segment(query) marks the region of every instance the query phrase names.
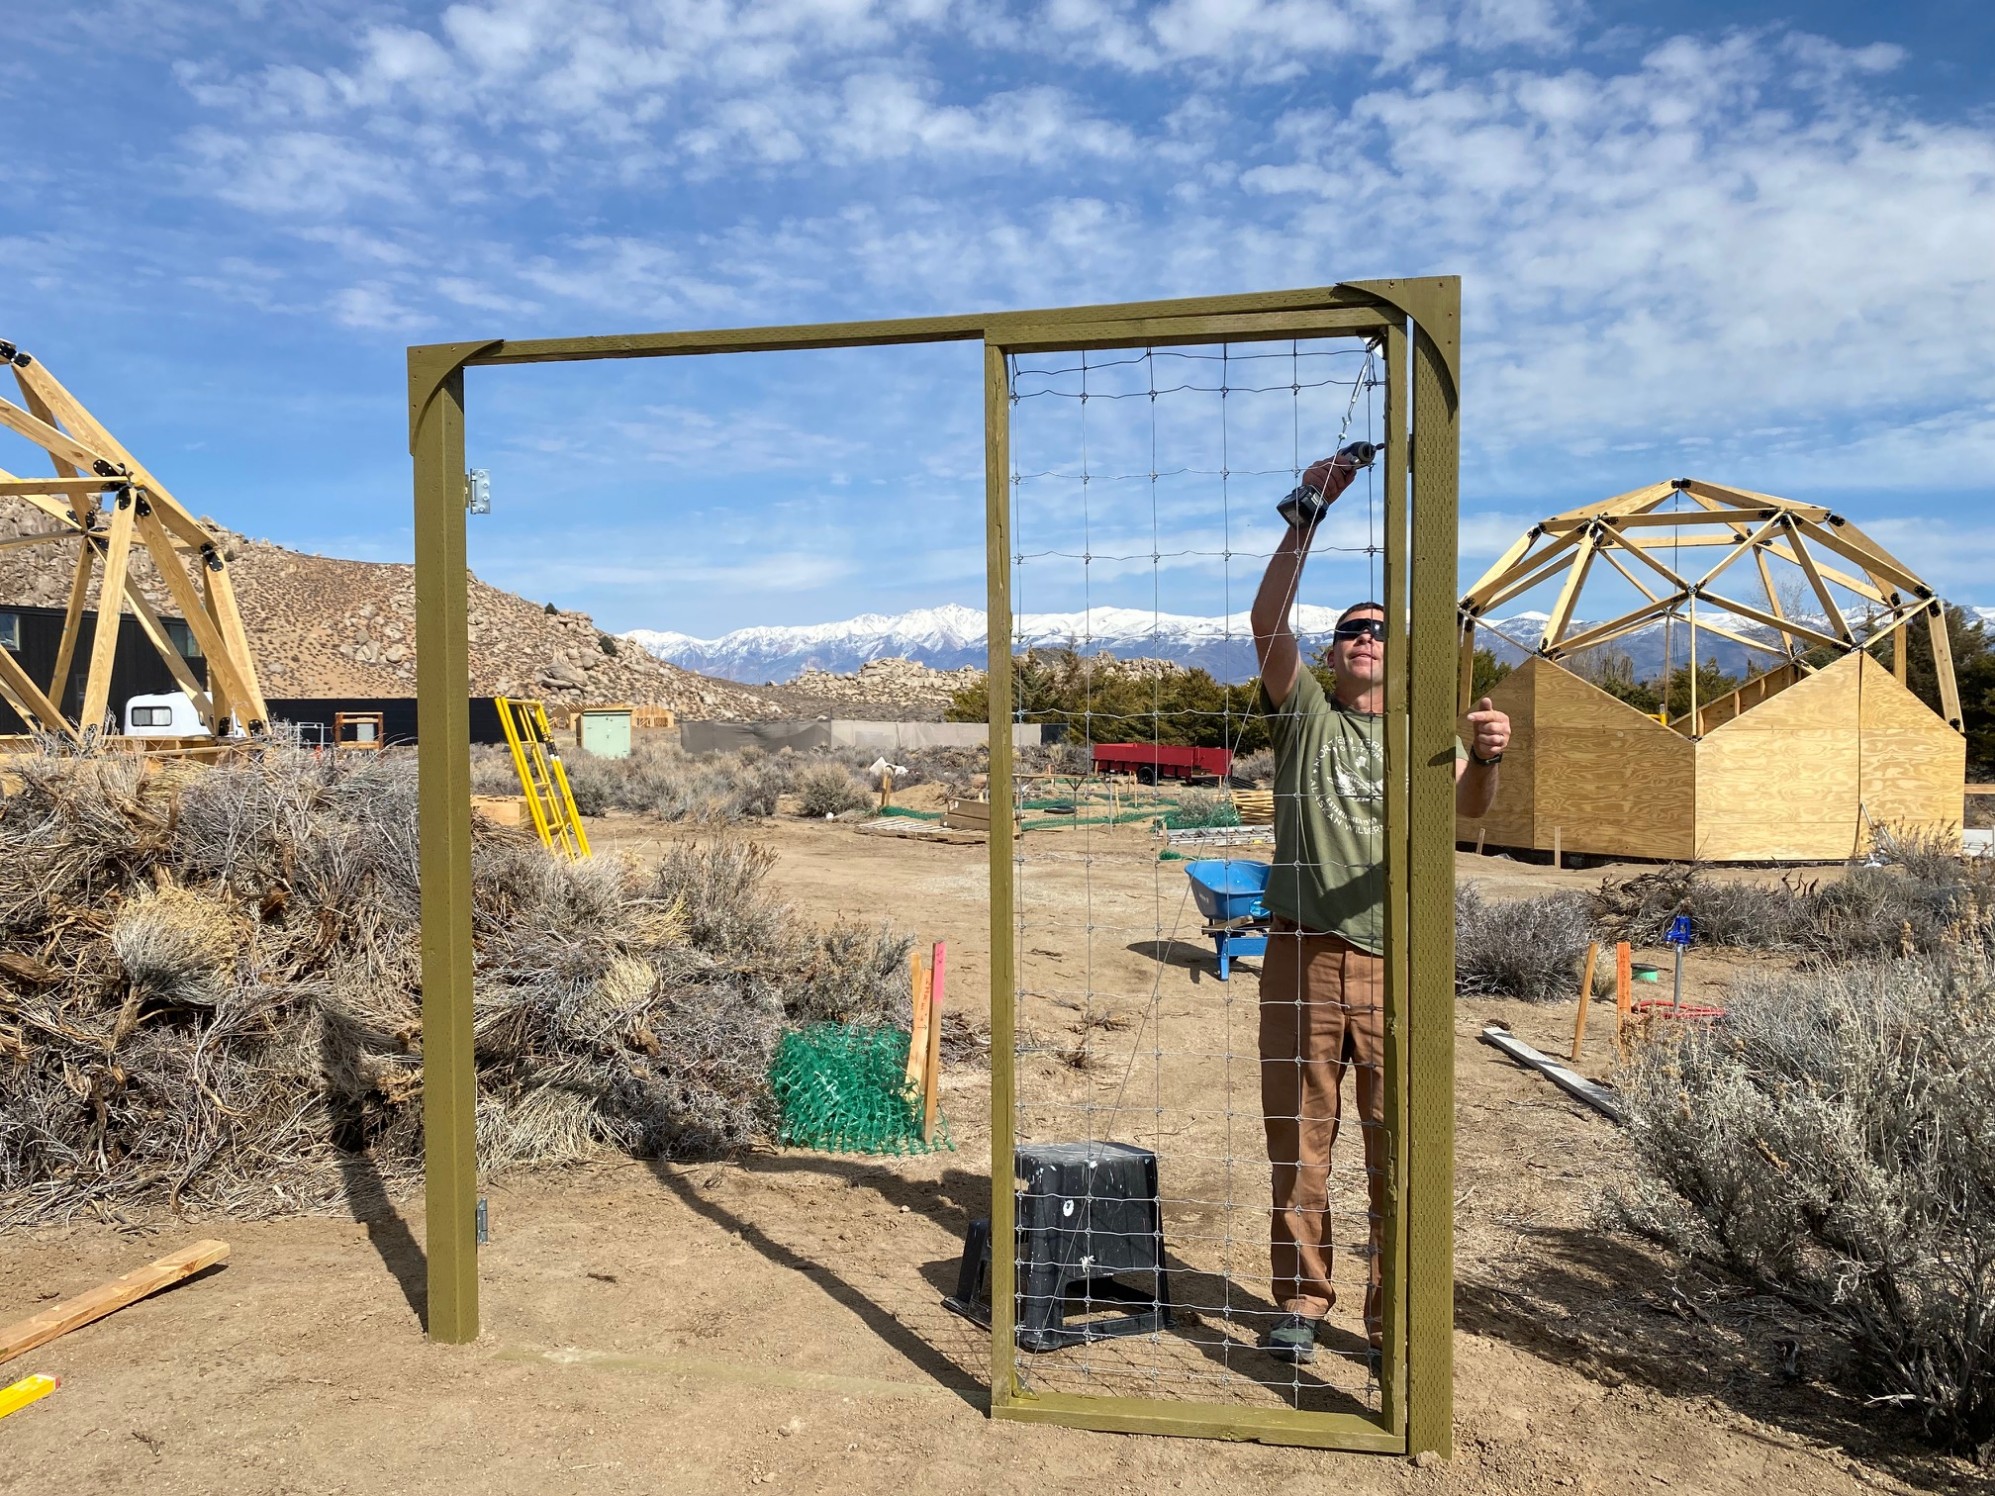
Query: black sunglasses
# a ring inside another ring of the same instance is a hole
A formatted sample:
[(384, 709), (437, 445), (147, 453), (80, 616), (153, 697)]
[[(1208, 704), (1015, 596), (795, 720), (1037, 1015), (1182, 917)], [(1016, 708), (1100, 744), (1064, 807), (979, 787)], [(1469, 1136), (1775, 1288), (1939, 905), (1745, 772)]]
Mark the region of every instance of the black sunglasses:
[(1351, 641), (1367, 637), (1379, 642), (1384, 641), (1385, 625), (1383, 620), (1367, 618), (1336, 624), (1332, 636), (1339, 641)]

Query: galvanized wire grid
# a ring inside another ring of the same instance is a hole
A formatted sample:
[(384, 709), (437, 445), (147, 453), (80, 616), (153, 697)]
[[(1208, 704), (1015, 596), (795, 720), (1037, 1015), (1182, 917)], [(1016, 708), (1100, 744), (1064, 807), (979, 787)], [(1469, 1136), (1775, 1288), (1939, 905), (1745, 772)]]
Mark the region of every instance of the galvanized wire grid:
[[(1351, 1081), (1322, 1209), (1331, 1220), (1337, 1298), (1309, 1365), (1279, 1362), (1257, 1344), (1281, 1310), (1270, 1298), (1270, 1169), (1262, 1127), (1258, 959), (1221, 984), (1182, 861), (1163, 861), (1151, 830), (1077, 812), (1074, 829), (1021, 838), (1016, 845), (1015, 1137), (1021, 1151), (1049, 1143), (1130, 1143), (1155, 1152), (1174, 1325), (1142, 1334), (1013, 1355), (1024, 1389), (1329, 1411), (1378, 1411), (1379, 1391), (1362, 1321), (1369, 1233), (1361, 1132)], [(1082, 602), (1072, 645), (1084, 661), (1094, 653), (1098, 607), (1144, 610), (1160, 656), (1167, 614), (1208, 612), (1215, 582), (1226, 622), (1210, 650), (1221, 682), (1257, 673), (1245, 609), (1284, 525), (1274, 508), (1311, 461), (1357, 439), (1381, 442), (1376, 350), (1352, 339), (1018, 356), (1010, 358), (1014, 641), (1022, 614)], [(1368, 470), (1320, 526), (1302, 593), (1333, 613), (1351, 602), (1383, 599), (1381, 492)], [(1084, 669), (1082, 706), (1062, 720), (1068, 744), (1093, 742), (1100, 677)], [(1218, 713), (1176, 713), (1219, 718), (1219, 742), (1233, 748), (1249, 718), (1229, 698)], [(1365, 860), (1344, 870), (1357, 876), (1383, 867), (1383, 783)], [(1149, 743), (1163, 737), (1165, 675), (1152, 673)], [(1106, 872), (1146, 866), (1147, 898)], [(1116, 1311), (1086, 1295), (1068, 1307), (1075, 1317)], [(1305, 669), (1328, 638), (1300, 635)], [(1147, 792), (1132, 786), (1111, 803), (1143, 808)], [(1221, 855), (1266, 860), (1269, 853), (1240, 846)], [(1123, 1274), (1121, 1282), (1149, 1291), (1149, 1274)]]

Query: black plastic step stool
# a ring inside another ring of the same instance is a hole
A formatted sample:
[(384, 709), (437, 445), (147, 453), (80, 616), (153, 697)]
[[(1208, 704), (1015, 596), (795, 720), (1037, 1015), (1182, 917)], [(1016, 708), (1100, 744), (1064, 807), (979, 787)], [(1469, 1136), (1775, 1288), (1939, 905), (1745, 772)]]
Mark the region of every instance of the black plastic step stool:
[[(1110, 1142), (1033, 1145), (1016, 1150), (1016, 1241), (1017, 1345), (1036, 1353), (1108, 1338), (1149, 1333), (1172, 1326), (1171, 1302), (1163, 1239), (1156, 1155), (1146, 1149)], [(984, 1325), (990, 1324), (990, 1226), (987, 1219), (970, 1223), (956, 1290), (944, 1305)], [(1134, 1277), (1146, 1287), (1120, 1281)]]

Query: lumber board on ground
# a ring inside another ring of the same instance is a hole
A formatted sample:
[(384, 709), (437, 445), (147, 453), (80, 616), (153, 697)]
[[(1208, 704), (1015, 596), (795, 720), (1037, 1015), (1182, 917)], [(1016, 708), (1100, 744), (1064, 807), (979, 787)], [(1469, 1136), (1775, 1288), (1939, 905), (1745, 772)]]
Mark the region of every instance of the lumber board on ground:
[(22, 1355), (225, 1260), (231, 1251), (227, 1243), (217, 1240), (203, 1240), (0, 1330), (0, 1363)]
[[(992, 807), (990, 802), (964, 798), (948, 800), (941, 823), (944, 829), (989, 832), (992, 824)], [(1015, 829), (1023, 818), (1014, 811), (1013, 819)]]
[(1610, 1089), (1588, 1079), (1541, 1053), (1498, 1025), (1485, 1026), (1479, 1037), (1482, 1042), (1497, 1049), (1519, 1063), (1544, 1075), (1562, 1090), (1619, 1124), (1624, 1124), (1626, 1119), (1614, 1094)]

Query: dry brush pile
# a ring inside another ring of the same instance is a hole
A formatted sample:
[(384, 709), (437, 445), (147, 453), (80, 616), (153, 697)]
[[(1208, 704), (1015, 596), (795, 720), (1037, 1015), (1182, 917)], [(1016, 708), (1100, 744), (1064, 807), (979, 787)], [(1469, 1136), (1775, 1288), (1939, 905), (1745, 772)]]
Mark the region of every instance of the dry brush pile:
[[(135, 759), (15, 759), (19, 785), (0, 802), (0, 1225), (160, 1204), (258, 1214), (332, 1206), (356, 1158), (391, 1183), (419, 1167), (422, 1075), (415, 770), (407, 754), (329, 757), (276, 749), (244, 765), (145, 772)], [(679, 849), (649, 872), (608, 858), (568, 864), (517, 834), (480, 826), (474, 848), (478, 1134), (484, 1164), (569, 1160), (604, 1148), (663, 1155), (714, 1154), (772, 1136), (767, 1063), (786, 1028), (805, 1021), (892, 1022), (904, 1004), (907, 940), (879, 927), (811, 928), (762, 886), (773, 854), (733, 839)]]
[[(867, 772), (879, 754), (860, 749), (816, 749), (803, 753), (785, 749), (772, 753), (752, 748), (733, 753), (690, 755), (669, 740), (640, 736), (628, 757), (610, 758), (571, 749), (561, 759), (579, 812), (591, 816), (617, 811), (651, 816), (663, 821), (726, 825), (776, 816), (783, 796), (795, 796), (797, 813), (813, 818), (862, 810), (875, 803), (878, 783)], [(482, 745), (472, 751), (473, 789), (477, 794), (512, 795), (520, 791), (508, 749)], [(919, 783), (924, 776), (917, 767), (903, 766), (895, 781), (903, 786)]]

